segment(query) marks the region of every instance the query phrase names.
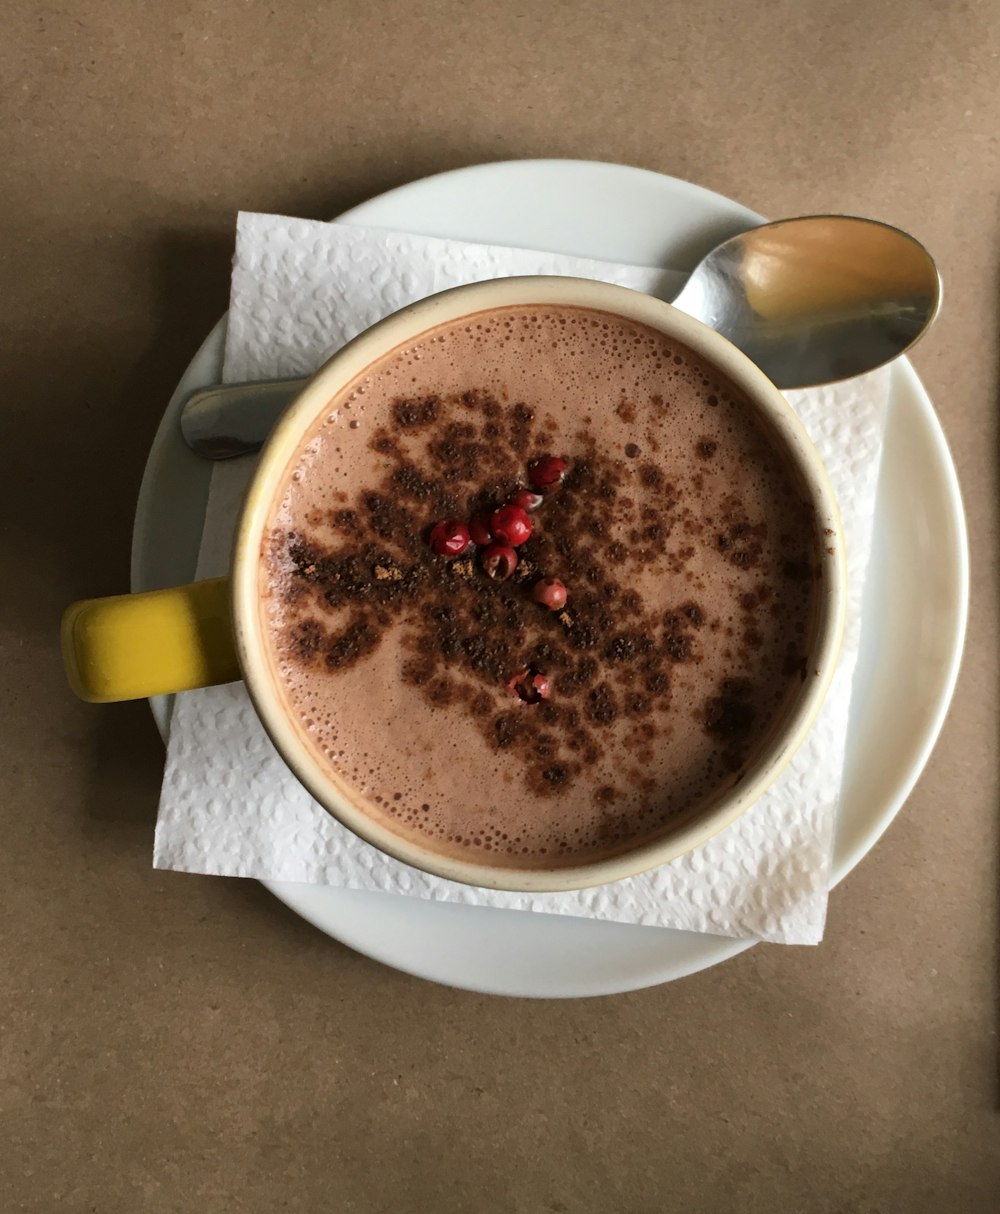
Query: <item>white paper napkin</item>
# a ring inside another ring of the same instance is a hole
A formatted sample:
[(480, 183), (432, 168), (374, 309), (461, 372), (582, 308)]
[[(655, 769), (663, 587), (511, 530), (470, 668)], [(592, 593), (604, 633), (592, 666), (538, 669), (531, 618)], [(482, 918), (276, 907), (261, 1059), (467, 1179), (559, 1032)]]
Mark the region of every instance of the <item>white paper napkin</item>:
[[(588, 917), (790, 943), (818, 943), (824, 930), (833, 831), (841, 785), (851, 686), (859, 645), (862, 599), (871, 545), (874, 500), (888, 394), (888, 372), (882, 371), (838, 386), (788, 394), (826, 463), (841, 505), (851, 580), (844, 650), (827, 701), (807, 742), (771, 790), (735, 824), (685, 857), (641, 876), (589, 890), (560, 894), (528, 895), (472, 888), (428, 875), (386, 856), (344, 829), (311, 799), (280, 758), (259, 724), (242, 683), (178, 695), (172, 720), (155, 841), (154, 866), (201, 873), (327, 884), (422, 898)], [(310, 373), (334, 350), (370, 324), (407, 303), (449, 286), (513, 274), (564, 274), (602, 279), (670, 298), (680, 277), (662, 269), (617, 265), (576, 257), (422, 237), (376, 229), (243, 213), (239, 221), (223, 378), (232, 381)], [(236, 512), (255, 462), (249, 458), (215, 466), (197, 575), (214, 576), (227, 569)]]

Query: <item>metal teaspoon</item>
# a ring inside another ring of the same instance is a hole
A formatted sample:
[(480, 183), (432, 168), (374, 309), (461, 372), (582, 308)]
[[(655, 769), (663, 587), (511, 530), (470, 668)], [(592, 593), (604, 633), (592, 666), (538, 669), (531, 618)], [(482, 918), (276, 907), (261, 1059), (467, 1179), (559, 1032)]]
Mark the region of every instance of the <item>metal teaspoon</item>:
[[(699, 262), (672, 305), (710, 326), (748, 355), (780, 389), (816, 386), (860, 375), (902, 354), (920, 338), (938, 314), (942, 284), (933, 258), (913, 236), (882, 222), (849, 216), (821, 215), (781, 220), (753, 228), (718, 245)], [(192, 393), (181, 410), (181, 432), (190, 449), (209, 459), (225, 459), (259, 450), (283, 410), (307, 382), (306, 378), (217, 385)]]

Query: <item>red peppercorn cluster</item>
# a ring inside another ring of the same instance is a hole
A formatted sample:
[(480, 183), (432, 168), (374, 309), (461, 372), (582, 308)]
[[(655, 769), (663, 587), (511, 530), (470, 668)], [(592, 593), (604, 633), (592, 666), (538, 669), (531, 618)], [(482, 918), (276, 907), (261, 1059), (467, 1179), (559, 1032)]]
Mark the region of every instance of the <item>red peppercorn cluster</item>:
[[(481, 513), (473, 516), (467, 523), (458, 519), (442, 519), (431, 529), (428, 539), (429, 546), (438, 555), (450, 558), (461, 556), (472, 543), (479, 549), (480, 563), (486, 575), (495, 580), (505, 580), (512, 575), (518, 564), (517, 549), (530, 538), (533, 528), (530, 512), (542, 504), (545, 496), (557, 488), (565, 476), (568, 461), (561, 457), (547, 455), (530, 462), (527, 471), (528, 486), (517, 489), (506, 503), (490, 513)], [(536, 596), (536, 600), (556, 611), (565, 603), (565, 586), (562, 599), (558, 604)]]
[[(527, 470), (528, 485), (518, 488), (506, 503), (491, 512), (477, 513), (466, 522), (453, 518), (443, 519), (434, 525), (428, 536), (429, 547), (438, 555), (450, 558), (461, 556), (473, 544), (478, 549), (481, 568), (491, 580), (502, 581), (511, 577), (518, 565), (517, 549), (532, 536), (533, 524), (530, 515), (562, 481), (567, 469), (567, 461), (561, 457), (546, 455), (529, 463)], [(524, 703), (537, 703), (549, 695), (549, 682), (545, 675), (533, 668), (524, 668), (513, 676), (508, 685), (509, 691)], [(560, 580), (544, 578), (538, 581), (532, 591), (532, 600), (552, 611), (561, 611), (567, 602), (567, 589)]]

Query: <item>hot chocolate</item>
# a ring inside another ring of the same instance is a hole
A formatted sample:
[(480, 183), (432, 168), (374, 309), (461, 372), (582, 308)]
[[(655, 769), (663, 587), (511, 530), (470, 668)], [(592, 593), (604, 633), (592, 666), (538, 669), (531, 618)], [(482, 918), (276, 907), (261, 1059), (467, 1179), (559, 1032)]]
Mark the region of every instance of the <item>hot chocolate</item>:
[[(336, 396), (301, 444), (271, 513), (261, 565), (261, 590), (274, 676), (303, 740), (349, 798), (400, 835), (442, 854), (514, 868), (561, 867), (612, 857), (656, 837), (740, 780), (810, 673), (806, 666), (816, 615), (817, 521), (793, 465), (744, 395), (680, 344), (645, 326), (602, 312), (562, 306), (496, 308), (439, 328), (386, 355)], [(531, 526), (528, 538), (490, 516), (519, 492)], [(473, 526), (469, 546), (433, 528), (446, 519)], [(515, 567), (491, 565), (491, 549), (514, 549)]]

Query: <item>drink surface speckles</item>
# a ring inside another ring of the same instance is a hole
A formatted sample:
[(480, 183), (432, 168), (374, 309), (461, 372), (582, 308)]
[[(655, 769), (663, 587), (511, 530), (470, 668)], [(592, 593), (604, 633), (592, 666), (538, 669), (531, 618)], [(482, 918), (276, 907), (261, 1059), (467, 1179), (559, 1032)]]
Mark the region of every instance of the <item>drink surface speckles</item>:
[[(793, 470), (746, 397), (684, 347), (648, 328), (602, 312), (563, 307), (495, 309), (436, 330), (384, 357), (330, 402), (289, 467), (266, 533), (261, 592), (275, 676), (303, 739), (349, 797), (399, 834), (443, 854), (514, 867), (555, 867), (607, 858), (653, 838), (737, 781), (804, 680), (815, 607), (817, 524)], [(433, 554), (425, 541), (435, 521), (493, 511), (526, 482), (528, 463), (545, 455), (566, 456), (569, 471), (531, 516), (534, 529), (511, 579), (500, 582), (485, 577), (473, 547), (453, 561)], [(508, 686), (524, 667), (546, 676), (550, 694), (538, 703), (523, 703)], [(557, 578), (569, 591), (564, 609), (550, 612), (531, 598), (536, 581)]]

